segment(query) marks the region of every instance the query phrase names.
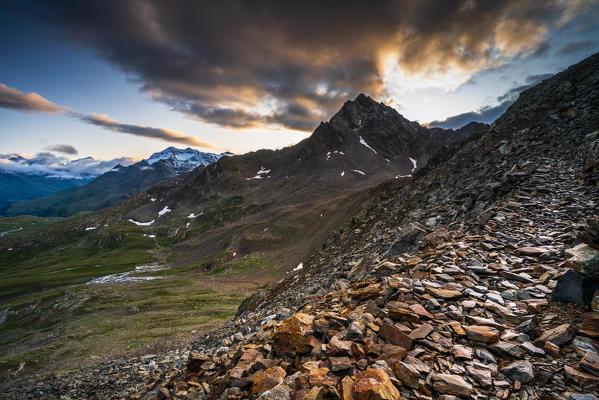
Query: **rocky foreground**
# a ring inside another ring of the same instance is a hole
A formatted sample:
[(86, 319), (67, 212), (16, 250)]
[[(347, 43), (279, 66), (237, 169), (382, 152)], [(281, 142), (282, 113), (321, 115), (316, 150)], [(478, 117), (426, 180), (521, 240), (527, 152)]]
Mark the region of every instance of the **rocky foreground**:
[(135, 359), (102, 368), (4, 386), (2, 396), (9, 398), (249, 399), (356, 399), (360, 400), (473, 398), (478, 399), (596, 399), (599, 391), (599, 314), (595, 310), (599, 255), (596, 217), (599, 213), (599, 58), (598, 54), (526, 92), (486, 133), (449, 149), (428, 164), (407, 187), (390, 190), (343, 229), (330, 238), (303, 269), (273, 287), (245, 301), (236, 319), (196, 341), (184, 362)]

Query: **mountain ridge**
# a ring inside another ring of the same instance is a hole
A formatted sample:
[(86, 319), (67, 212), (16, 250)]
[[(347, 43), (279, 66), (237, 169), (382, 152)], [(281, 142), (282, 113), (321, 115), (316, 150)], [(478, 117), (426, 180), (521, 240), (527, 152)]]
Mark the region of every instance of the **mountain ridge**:
[(213, 163), (221, 157), (230, 153), (215, 154), (211, 153), (205, 153), (189, 148), (182, 150), (171, 146), (160, 152), (153, 153), (149, 158), (127, 166), (117, 165), (83, 185), (54, 193), (49, 196), (11, 204), (1, 210), (1, 214), (10, 216), (27, 214), (46, 217), (62, 217), (85, 211), (91, 211), (107, 207), (125, 199), (143, 189), (162, 180), (174, 177), (188, 172), (199, 166)]

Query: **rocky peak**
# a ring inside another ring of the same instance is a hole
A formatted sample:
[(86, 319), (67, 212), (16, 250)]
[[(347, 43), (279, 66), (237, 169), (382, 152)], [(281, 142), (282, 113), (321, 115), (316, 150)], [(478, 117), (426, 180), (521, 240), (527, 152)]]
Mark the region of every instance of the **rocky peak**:
[(331, 118), (331, 123), (338, 128), (348, 128), (355, 129), (365, 125), (367, 121), (375, 118), (386, 117), (401, 117), (394, 109), (381, 102), (377, 102), (370, 97), (364, 94), (360, 94), (355, 99), (345, 102), (341, 109)]

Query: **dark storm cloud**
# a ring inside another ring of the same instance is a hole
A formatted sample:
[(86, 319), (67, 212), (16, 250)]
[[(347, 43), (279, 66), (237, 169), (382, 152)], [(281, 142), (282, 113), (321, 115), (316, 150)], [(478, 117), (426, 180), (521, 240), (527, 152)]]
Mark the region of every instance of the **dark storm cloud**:
[(53, 151), (62, 153), (67, 154), (74, 155), (78, 154), (78, 152), (76, 148), (70, 145), (63, 144), (60, 144), (56, 145), (47, 147), (47, 149)]
[(448, 129), (457, 129), (462, 127), (471, 122), (480, 122), (489, 124), (493, 122), (506, 111), (509, 106), (518, 98), (519, 94), (535, 85), (541, 81), (552, 76), (552, 74), (540, 74), (538, 75), (531, 75), (525, 78), (525, 84), (512, 88), (502, 95), (498, 96), (496, 100), (499, 104), (495, 105), (484, 106), (478, 110), (459, 114), (440, 121), (434, 121), (428, 124), (429, 127), (438, 127)]
[(77, 43), (92, 47), (103, 57), (123, 69), (153, 98), (193, 117), (226, 127), (243, 128), (272, 125), (310, 131), (320, 120), (325, 119), (347, 99), (363, 91), (375, 97), (384, 97), (383, 62), (390, 57), (401, 64), (402, 70), (408, 74), (440, 74), (453, 67), (472, 72), (495, 67), (514, 57), (533, 52), (542, 45), (546, 32), (569, 15), (576, 15), (580, 3), (559, 1), (531, 2), (495, 0), (382, 1), (304, 1), (300, 2), (266, 1), (171, 2), (144, 0), (114, 2), (98, 1), (50, 3), (39, 0), (16, 8), (62, 27)]
[[(23, 112), (39, 112), (51, 114), (64, 114), (78, 119), (84, 122), (111, 130), (117, 132), (129, 134), (193, 146), (212, 148), (215, 146), (200, 140), (196, 137), (187, 135), (170, 129), (150, 127), (146, 126), (122, 123), (105, 115), (97, 114), (83, 114), (65, 107), (54, 104), (37, 93), (25, 93), (16, 89), (0, 83), (0, 108), (5, 108)], [(77, 154), (77, 150), (73, 147), (68, 145), (57, 145), (48, 149), (69, 154)]]

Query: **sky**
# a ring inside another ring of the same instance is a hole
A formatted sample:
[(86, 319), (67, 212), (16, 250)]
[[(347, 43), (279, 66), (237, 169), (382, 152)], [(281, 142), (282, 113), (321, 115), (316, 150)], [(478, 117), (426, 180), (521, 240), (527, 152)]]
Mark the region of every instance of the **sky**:
[(265, 148), (280, 148), (305, 138), (323, 121), (328, 121), (344, 102), (363, 93), (394, 107), (407, 118), (432, 126), (458, 128), (473, 120), (491, 123), (527, 88), (599, 50), (599, 0), (549, 0), (538, 2), (481, 0), (329, 1), (265, 1), (171, 2), (138, 0), (53, 2), (29, 0), (7, 0), (0, 5), (0, 160), (15, 154), (31, 159), (50, 156), (66, 161), (87, 157), (102, 160), (138, 160), (171, 145), (213, 152), (231, 151), (239, 153)]

